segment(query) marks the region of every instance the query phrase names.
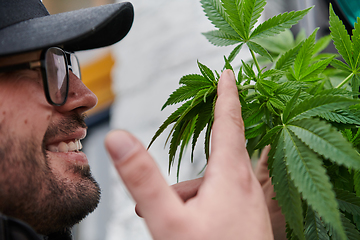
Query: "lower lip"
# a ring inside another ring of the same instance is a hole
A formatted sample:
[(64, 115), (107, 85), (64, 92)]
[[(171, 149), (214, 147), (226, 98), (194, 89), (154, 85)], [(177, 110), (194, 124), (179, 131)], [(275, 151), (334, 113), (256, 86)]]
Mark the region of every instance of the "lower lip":
[(79, 165), (88, 165), (88, 160), (86, 154), (82, 152), (52, 152), (48, 151), (49, 154), (56, 158), (60, 158), (70, 163), (76, 164)]

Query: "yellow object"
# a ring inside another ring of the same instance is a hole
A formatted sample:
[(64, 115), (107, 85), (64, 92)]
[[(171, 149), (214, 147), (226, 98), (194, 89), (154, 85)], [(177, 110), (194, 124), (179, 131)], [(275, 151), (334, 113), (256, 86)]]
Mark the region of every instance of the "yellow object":
[(114, 64), (114, 60), (111, 54), (107, 52), (107, 54), (95, 60), (89, 64), (85, 65), (81, 65), (81, 74), (82, 80), (87, 87), (98, 97), (98, 102), (97, 106), (93, 109), (87, 112), (87, 115), (90, 116), (96, 113), (109, 107), (112, 103), (115, 97), (112, 91), (111, 86), (112, 82), (111, 75), (111, 70)]

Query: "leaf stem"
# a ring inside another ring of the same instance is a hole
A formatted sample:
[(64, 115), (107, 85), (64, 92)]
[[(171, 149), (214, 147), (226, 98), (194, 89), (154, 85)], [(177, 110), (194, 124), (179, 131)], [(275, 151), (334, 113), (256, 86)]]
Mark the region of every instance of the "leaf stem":
[(351, 77), (353, 77), (354, 73), (352, 72), (349, 76), (344, 79), (338, 86), (335, 87), (337, 88), (341, 88), (344, 84), (348, 82)]
[(247, 90), (251, 89), (255, 89), (255, 85), (249, 85), (251, 84), (243, 86), (241, 85), (237, 85), (238, 90), (240, 93)]
[(259, 64), (255, 56), (254, 52), (250, 49), (249, 49), (255, 64), (259, 74), (261, 71)]

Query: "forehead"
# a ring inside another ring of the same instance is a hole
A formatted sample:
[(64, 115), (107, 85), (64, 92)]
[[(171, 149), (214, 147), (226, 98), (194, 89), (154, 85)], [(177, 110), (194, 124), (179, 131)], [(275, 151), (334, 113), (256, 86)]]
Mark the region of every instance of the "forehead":
[(39, 51), (34, 51), (32, 52), (14, 55), (9, 56), (5, 57), (0, 57), (0, 66), (14, 65), (15, 64), (21, 63), (38, 60), (40, 59), (41, 51), (42, 50), (37, 50)]

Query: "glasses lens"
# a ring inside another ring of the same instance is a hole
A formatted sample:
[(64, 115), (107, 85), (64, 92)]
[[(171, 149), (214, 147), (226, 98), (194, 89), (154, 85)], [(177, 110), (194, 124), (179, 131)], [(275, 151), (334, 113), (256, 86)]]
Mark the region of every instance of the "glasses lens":
[(81, 79), (80, 65), (79, 64), (78, 59), (75, 54), (72, 53), (70, 56), (71, 71), (80, 79)]
[(66, 57), (63, 51), (57, 48), (50, 48), (46, 53), (45, 62), (46, 60), (46, 72), (47, 76), (48, 88), (49, 95), (53, 103), (61, 105), (65, 102), (68, 88), (68, 81), (67, 68)]

